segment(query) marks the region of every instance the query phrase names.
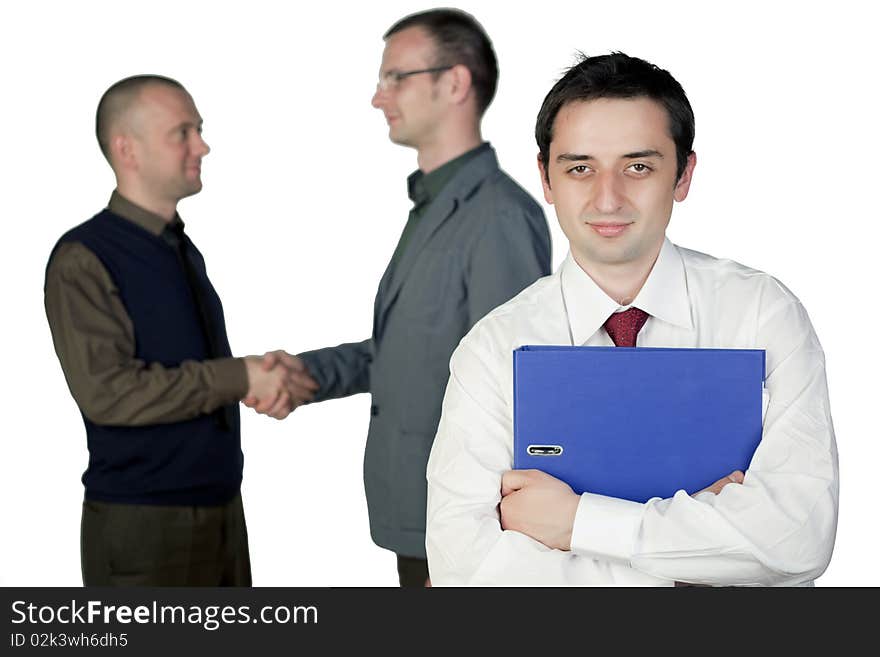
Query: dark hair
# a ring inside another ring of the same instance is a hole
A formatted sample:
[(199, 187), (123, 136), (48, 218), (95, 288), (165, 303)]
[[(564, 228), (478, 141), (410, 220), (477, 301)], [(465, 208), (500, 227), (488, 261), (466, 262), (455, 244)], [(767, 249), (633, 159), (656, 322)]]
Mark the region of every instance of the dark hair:
[(410, 27), (422, 27), (436, 44), (435, 56), (436, 60), (431, 66), (453, 66), (459, 64), (463, 65), (469, 70), (476, 96), (477, 110), (478, 116), (482, 116), (494, 97), (497, 88), (498, 72), (497, 60), (490, 40), (484, 29), (471, 15), (456, 9), (443, 8), (426, 11), (407, 16), (396, 22), (382, 37), (387, 39), (394, 34)]
[(96, 115), (96, 135), (103, 154), (110, 162), (110, 152), (109, 143), (111, 126), (116, 120), (131, 108), (141, 91), (147, 86), (155, 84), (160, 84), (173, 87), (186, 92), (185, 88), (177, 81), (160, 75), (147, 74), (128, 77), (115, 83), (104, 92), (98, 104)]
[(547, 166), (555, 119), (562, 107), (571, 102), (586, 101), (602, 98), (630, 98), (647, 97), (659, 103), (666, 109), (669, 119), (669, 132), (675, 144), (677, 161), (677, 180), (681, 177), (692, 149), (695, 132), (695, 122), (692, 108), (682, 87), (669, 72), (641, 59), (629, 56), (620, 52), (614, 52), (608, 55), (589, 57), (581, 54), (581, 60), (569, 69), (553, 87), (545, 98), (537, 118), (535, 134), (542, 161)]

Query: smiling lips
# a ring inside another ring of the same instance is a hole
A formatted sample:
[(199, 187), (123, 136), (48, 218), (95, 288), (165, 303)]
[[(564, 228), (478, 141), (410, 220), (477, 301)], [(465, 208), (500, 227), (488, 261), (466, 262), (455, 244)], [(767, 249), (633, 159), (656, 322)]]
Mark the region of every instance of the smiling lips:
[(593, 223), (588, 223), (589, 226), (600, 235), (604, 237), (614, 237), (620, 235), (629, 227), (630, 223), (609, 223), (605, 224)]

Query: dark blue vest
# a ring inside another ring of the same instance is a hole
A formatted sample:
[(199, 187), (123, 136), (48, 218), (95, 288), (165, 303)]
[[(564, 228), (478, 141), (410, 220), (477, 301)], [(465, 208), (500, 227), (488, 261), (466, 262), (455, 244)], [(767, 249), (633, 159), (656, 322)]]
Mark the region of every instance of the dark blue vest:
[[(174, 423), (139, 426), (113, 426), (96, 424), (84, 416), (89, 450), (89, 465), (83, 477), (86, 499), (136, 504), (215, 505), (226, 503), (238, 493), (242, 479), (243, 457), (240, 445), (239, 410), (237, 404), (230, 410), (231, 428), (224, 429), (216, 413)], [(168, 368), (176, 368), (185, 360), (203, 361), (209, 357), (209, 349), (200, 322), (197, 307), (175, 249), (164, 240), (131, 222), (105, 210), (64, 235), (57, 243), (80, 242), (95, 254), (110, 274), (134, 327), (136, 357), (147, 365), (157, 363)], [(205, 294), (221, 356), (231, 356), (220, 299), (208, 279), (203, 258), (190, 241), (189, 254)]]

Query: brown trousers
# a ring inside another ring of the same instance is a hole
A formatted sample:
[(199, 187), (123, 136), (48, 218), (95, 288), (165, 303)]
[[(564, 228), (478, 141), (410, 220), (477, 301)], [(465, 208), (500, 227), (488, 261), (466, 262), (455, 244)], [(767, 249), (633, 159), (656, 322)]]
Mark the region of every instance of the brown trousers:
[(83, 502), (81, 533), (81, 550), (83, 582), (85, 586), (251, 586), (251, 576), (247, 532), (241, 498), (238, 494), (229, 504), (217, 507), (136, 505), (88, 501)]

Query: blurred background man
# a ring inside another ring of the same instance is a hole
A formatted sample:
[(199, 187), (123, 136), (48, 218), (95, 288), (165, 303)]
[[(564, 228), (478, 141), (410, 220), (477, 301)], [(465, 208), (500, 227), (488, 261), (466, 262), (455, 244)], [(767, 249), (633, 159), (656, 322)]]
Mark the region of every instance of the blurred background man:
[(373, 399), (364, 465), (364, 479), (373, 541), (397, 554), (401, 586), (422, 586), (429, 582), (425, 551), (426, 463), (438, 424), (451, 351), (477, 320), (550, 270), (551, 247), (548, 227), (541, 206), (500, 169), (494, 149), (481, 137), (481, 119), (494, 96), (498, 77), (497, 61), (488, 35), (472, 16), (454, 9), (437, 9), (404, 17), (387, 31), (377, 87), (371, 103), (385, 115), (391, 142), (416, 149), (419, 168), (406, 179), (413, 206), (375, 297), (373, 335), (365, 341), (302, 353), (298, 357), (279, 352), (265, 361), (268, 368), (279, 358), (292, 369), (307, 371), (302, 390), (292, 387), (294, 398), (309, 396), (315, 381), (317, 402), (368, 391)]
[(203, 257), (183, 231), (184, 225), (176, 210), (178, 201), (201, 191), (201, 161), (210, 149), (201, 136), (203, 122), (189, 93), (176, 80), (145, 74), (125, 79), (108, 88), (98, 106), (96, 124), (98, 142), (118, 181), (106, 210), (63, 235), (53, 250), (46, 271), (45, 306), (55, 348), (71, 392), (82, 413), (88, 439), (89, 465), (83, 476), (82, 567), (84, 585), (251, 585), (247, 532), (240, 493), (243, 463), (237, 402), (248, 394), (261, 399), (271, 414), (282, 418), (291, 408), (286, 367), (263, 370), (257, 357), (232, 358), (221, 303), (207, 275)]

